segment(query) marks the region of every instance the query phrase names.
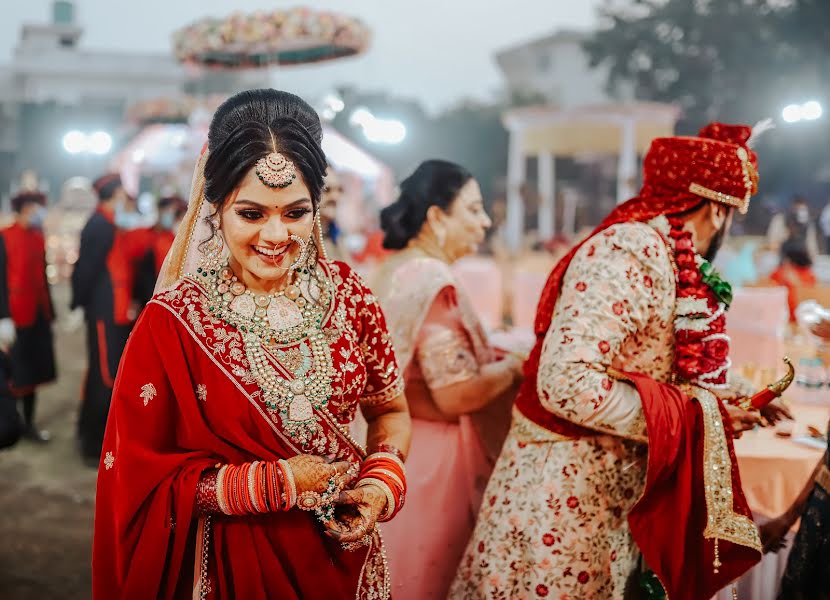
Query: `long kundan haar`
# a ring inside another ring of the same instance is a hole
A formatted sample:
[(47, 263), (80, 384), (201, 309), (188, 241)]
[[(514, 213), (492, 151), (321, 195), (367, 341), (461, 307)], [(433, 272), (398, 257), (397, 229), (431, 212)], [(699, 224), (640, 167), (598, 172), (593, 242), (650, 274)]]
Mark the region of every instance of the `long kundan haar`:
[[(303, 446), (308, 445), (320, 429), (315, 412), (325, 410), (332, 392), (331, 382), (334, 372), (331, 352), (323, 330), (323, 323), (334, 294), (330, 280), (318, 273), (316, 267), (317, 256), (313, 252), (311, 259), (297, 274), (298, 284), (291, 283), (283, 292), (270, 295), (251, 294), (237, 278), (227, 264), (216, 270), (200, 270), (208, 295), (208, 310), (212, 315), (240, 330), (251, 372), (262, 392), (261, 399), (273, 419), (279, 422), (287, 435)], [(298, 343), (304, 360), (293, 372), (291, 378), (285, 377), (272, 365), (268, 356), (273, 346)], [(285, 323), (279, 329), (270, 317), (272, 310), (284, 310), (293, 306), (296, 316), (295, 321)]]

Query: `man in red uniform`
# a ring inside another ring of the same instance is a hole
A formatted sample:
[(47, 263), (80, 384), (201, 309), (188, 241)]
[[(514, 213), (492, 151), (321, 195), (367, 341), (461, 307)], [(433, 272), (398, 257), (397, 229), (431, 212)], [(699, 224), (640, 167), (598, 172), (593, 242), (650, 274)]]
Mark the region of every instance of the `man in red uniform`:
[(145, 248), (138, 258), (136, 280), (136, 295), (141, 309), (152, 297), (156, 281), (164, 260), (173, 243), (178, 225), (186, 212), (188, 204), (179, 196), (166, 196), (158, 200), (158, 219), (156, 225), (149, 229), (151, 235)]
[(34, 420), (37, 386), (53, 381), (56, 375), (51, 324), (54, 313), (46, 276), (45, 242), (41, 227), (45, 211), (46, 197), (37, 192), (23, 192), (11, 199), (16, 218), (14, 224), (0, 232), (0, 319), (10, 319), (15, 331), (15, 340), (9, 349), (10, 385), (13, 395), (22, 402), (24, 436), (33, 441), (46, 442), (50, 439), (48, 432), (39, 430), (34, 426)]
[(116, 214), (122, 212), (128, 196), (118, 174), (108, 174), (97, 179), (93, 185), (99, 199), (98, 207), (81, 232), (79, 257), (72, 275), (72, 308), (84, 308), (87, 327), (88, 368), (78, 426), (82, 456), (91, 464), (98, 463), (114, 382), (120, 359), (133, 323), (134, 313), (131, 309), (134, 274), (129, 261), (127, 244), (122, 231), (115, 226)]

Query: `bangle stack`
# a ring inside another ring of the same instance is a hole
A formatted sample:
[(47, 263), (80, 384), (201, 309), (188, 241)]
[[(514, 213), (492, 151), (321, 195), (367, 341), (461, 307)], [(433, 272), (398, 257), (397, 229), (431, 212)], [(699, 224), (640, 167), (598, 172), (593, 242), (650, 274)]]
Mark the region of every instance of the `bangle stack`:
[(297, 496), (293, 474), (287, 461), (281, 460), (274, 462), (256, 461), (237, 466), (233, 465), (224, 465), (203, 475), (197, 487), (197, 506), (205, 514), (217, 513), (240, 516), (254, 514), (261, 514), (288, 510), (296, 504)]
[(380, 516), (378, 521), (385, 522), (391, 520), (403, 507), (407, 488), (402, 453), (398, 450), (390, 446), (382, 445), (379, 450), (371, 454), (364, 460), (359, 476), (357, 487), (372, 485), (379, 487), (385, 493), (387, 500), (387, 506)]

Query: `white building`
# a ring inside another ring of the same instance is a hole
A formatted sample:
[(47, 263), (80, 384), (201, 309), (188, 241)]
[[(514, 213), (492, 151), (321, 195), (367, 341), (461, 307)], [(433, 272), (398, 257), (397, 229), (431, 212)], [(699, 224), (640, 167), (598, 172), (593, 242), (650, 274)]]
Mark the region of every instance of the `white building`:
[[(525, 98), (541, 97), (549, 104), (565, 108), (605, 103), (611, 100), (605, 89), (608, 68), (602, 66), (591, 68), (588, 57), (581, 45), (591, 34), (570, 30), (561, 30), (551, 35), (498, 52), (495, 58), (506, 80), (508, 93), (514, 97)], [(631, 98), (625, 94), (617, 100), (626, 100)]]

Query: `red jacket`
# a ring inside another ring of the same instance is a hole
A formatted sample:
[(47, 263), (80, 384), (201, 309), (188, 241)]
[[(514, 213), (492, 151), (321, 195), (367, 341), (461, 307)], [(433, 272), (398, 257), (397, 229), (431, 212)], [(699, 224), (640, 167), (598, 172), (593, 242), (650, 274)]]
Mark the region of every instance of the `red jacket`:
[(6, 285), (10, 313), (16, 327), (29, 327), (34, 324), (39, 312), (51, 321), (53, 317), (53, 313), (45, 269), (46, 265), (44, 235), (39, 229), (22, 227), (18, 222), (0, 232), (6, 250)]

